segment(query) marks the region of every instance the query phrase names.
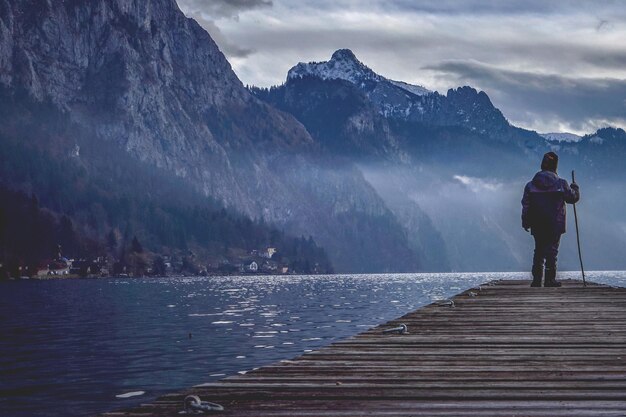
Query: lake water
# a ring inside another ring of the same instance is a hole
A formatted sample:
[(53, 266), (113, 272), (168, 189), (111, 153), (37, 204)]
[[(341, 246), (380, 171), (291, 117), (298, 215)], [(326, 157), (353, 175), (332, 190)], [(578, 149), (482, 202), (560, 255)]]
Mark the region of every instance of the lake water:
[[(530, 278), (528, 273), (453, 273), (449, 274), (397, 274), (371, 275), (220, 277), (149, 279), (109, 279), (0, 282), (0, 416), (82, 416), (132, 406), (169, 392), (208, 382), (297, 355), (358, 333), (436, 300), (448, 297), (489, 280), (505, 278)], [(588, 280), (626, 287), (626, 272), (589, 272)], [(580, 273), (561, 273), (560, 278), (580, 278)]]

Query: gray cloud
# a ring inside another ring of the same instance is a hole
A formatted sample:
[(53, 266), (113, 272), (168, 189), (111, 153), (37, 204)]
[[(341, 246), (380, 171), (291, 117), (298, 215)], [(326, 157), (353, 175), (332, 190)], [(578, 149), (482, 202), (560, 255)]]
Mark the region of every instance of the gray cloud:
[(599, 46), (598, 47), (589, 49), (581, 52), (580, 57), (581, 61), (594, 66), (602, 68), (617, 69), (622, 69), (626, 67), (626, 51), (616, 50), (606, 50)]
[(239, 13), (254, 9), (273, 6), (272, 0), (178, 0), (178, 3), (182, 10), (188, 13), (202, 12), (214, 19), (225, 18), (237, 18)]
[(611, 28), (611, 23), (606, 19), (599, 19), (596, 29), (598, 31), (606, 30), (610, 30)]
[(573, 130), (581, 132), (589, 132), (607, 124), (626, 125), (626, 80), (606, 78), (574, 78), (553, 74), (540, 74), (499, 69), (475, 62), (451, 61), (428, 67), (443, 74), (454, 77), (459, 84), (470, 84), (488, 92), (495, 105), (500, 107), (513, 122), (545, 131), (550, 126), (568, 126)]
[[(513, 14), (558, 14), (580, 12), (594, 13), (599, 10), (597, 2), (592, 2), (585, 0), (552, 1), (538, 0), (510, 1), (468, 0), (464, 1), (454, 0), (422, 1), (418, 2), (410, 0), (392, 0), (387, 2), (392, 7), (402, 10), (409, 10), (421, 12), (447, 14), (494, 14), (498, 15)], [(602, 1), (601, 9), (614, 8), (618, 10), (623, 7), (623, 3), (618, 0)]]
[(195, 20), (208, 32), (224, 54), (229, 57), (244, 58), (255, 52), (254, 48), (249, 48), (243, 47), (233, 42), (228, 38), (224, 36), (224, 35), (215, 22), (216, 21), (205, 18), (203, 14), (196, 12), (194, 13), (188, 13), (187, 16), (192, 18)]
[(254, 48), (242, 46), (225, 36), (216, 23), (217, 19), (231, 19), (237, 21), (240, 13), (261, 8), (270, 7), (273, 5), (272, 0), (178, 0), (178, 5), (185, 14), (198, 22), (211, 36), (221, 49), (228, 57), (243, 58), (247, 57), (256, 51)]

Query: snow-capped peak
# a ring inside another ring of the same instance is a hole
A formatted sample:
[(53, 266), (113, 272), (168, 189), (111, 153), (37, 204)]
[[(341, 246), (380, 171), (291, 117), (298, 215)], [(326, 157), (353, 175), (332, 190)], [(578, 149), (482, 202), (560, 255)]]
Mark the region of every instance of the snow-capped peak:
[(378, 82), (385, 81), (403, 90), (416, 95), (424, 95), (432, 92), (423, 87), (409, 84), (404, 82), (390, 80), (377, 74), (372, 70), (360, 61), (350, 49), (339, 49), (333, 53), (329, 61), (321, 62), (299, 63), (288, 71), (287, 80), (311, 76), (325, 80), (330, 79), (338, 79), (345, 80), (360, 86), (367, 81), (373, 81)]
[(378, 74), (357, 59), (353, 52), (348, 49), (341, 49), (334, 52), (329, 61), (321, 62), (299, 63), (288, 71), (287, 82), (311, 77), (323, 80), (344, 80), (352, 84), (367, 96), (377, 108), (379, 113), (387, 117), (396, 117), (402, 119), (407, 119), (424, 112), (424, 104), (421, 97), (433, 93), (423, 87), (388, 79)]
[(340, 49), (334, 52), (330, 60), (323, 62), (299, 63), (288, 72), (288, 79), (300, 78), (306, 76), (312, 76), (320, 78), (324, 80), (331, 79), (340, 79), (349, 81), (356, 84), (359, 84), (366, 80), (378, 80), (382, 78), (357, 59), (353, 52), (348, 49)]
[(562, 132), (554, 132), (552, 133), (539, 133), (542, 137), (549, 141), (558, 142), (579, 142), (583, 137), (572, 133)]

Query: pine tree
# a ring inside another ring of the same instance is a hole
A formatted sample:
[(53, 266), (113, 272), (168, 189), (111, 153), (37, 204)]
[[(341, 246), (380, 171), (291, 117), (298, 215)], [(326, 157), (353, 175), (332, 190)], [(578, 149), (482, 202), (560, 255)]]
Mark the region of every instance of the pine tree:
[(136, 253), (143, 253), (143, 248), (136, 236), (134, 236), (132, 241), (131, 244), (131, 252)]

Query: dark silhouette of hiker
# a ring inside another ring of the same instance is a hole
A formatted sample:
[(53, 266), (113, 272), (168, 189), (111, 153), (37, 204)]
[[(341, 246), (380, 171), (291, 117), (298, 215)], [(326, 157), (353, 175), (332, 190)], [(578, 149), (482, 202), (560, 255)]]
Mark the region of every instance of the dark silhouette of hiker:
[(533, 279), (531, 287), (541, 287), (545, 260), (545, 287), (560, 287), (561, 283), (556, 280), (557, 257), (561, 235), (566, 232), (566, 210), (565, 203), (574, 204), (580, 199), (579, 186), (575, 183), (569, 185), (567, 181), (557, 176), (558, 156), (553, 152), (549, 152), (544, 155), (541, 165), (541, 169), (525, 187), (522, 202), (522, 227), (527, 231), (531, 231), (535, 241), (535, 245), (532, 270)]

